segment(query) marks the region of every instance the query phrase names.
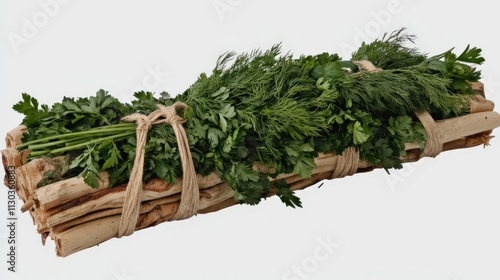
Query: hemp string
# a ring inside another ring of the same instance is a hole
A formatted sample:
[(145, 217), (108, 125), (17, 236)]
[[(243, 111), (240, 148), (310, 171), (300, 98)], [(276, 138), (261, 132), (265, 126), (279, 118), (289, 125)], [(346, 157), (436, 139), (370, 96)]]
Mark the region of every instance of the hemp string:
[(147, 139), (147, 134), (153, 125), (158, 124), (171, 124), (176, 138), (183, 171), (181, 199), (177, 211), (172, 220), (177, 220), (189, 218), (197, 213), (199, 202), (199, 190), (192, 158), (186, 133), (182, 125), (186, 120), (176, 114), (176, 108), (189, 109), (187, 105), (181, 102), (177, 102), (171, 106), (167, 107), (161, 105), (157, 105), (158, 109), (147, 116), (142, 114), (135, 113), (121, 119), (126, 122), (137, 122), (136, 132), (137, 138), (135, 159), (127, 187), (117, 237), (127, 236), (133, 233), (138, 220), (142, 193), (143, 185), (143, 172), (145, 151), (145, 147)]
[(359, 164), (360, 160), (359, 156), (359, 152), (356, 148), (352, 147), (347, 147), (342, 154), (337, 156), (337, 161), (336, 166), (332, 174), (331, 178), (341, 178), (352, 175), (357, 171)]
[[(420, 156), (421, 157), (434, 157), (441, 153), (443, 149), (443, 145), (440, 141), (440, 133), (432, 116), (427, 112), (416, 113), (417, 117), (422, 124), (426, 132), (427, 136), (425, 147)], [(331, 178), (341, 178), (356, 173), (360, 160), (359, 156), (359, 152), (355, 147), (350, 147), (343, 151), (343, 155), (338, 155), (336, 166), (332, 174)], [(358, 66), (361, 71), (373, 73), (384, 70), (376, 67), (369, 61), (364, 59), (360, 61), (353, 61), (354, 64)]]
[(416, 114), (418, 118), (422, 124), (427, 134), (427, 138), (425, 143), (425, 147), (420, 156), (421, 157), (435, 157), (443, 151), (443, 145), (440, 140), (440, 131), (438, 130), (435, 122), (431, 115), (427, 112), (422, 112)]

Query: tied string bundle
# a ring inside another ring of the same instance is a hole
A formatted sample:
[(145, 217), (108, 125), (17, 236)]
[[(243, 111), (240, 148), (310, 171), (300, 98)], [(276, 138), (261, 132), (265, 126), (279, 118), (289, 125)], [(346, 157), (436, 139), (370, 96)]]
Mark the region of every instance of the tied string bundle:
[(185, 111), (189, 107), (180, 101), (168, 107), (157, 104), (158, 109), (147, 116), (142, 114), (132, 114), (121, 119), (126, 122), (137, 122), (136, 132), (137, 138), (135, 162), (127, 185), (117, 237), (127, 236), (133, 234), (139, 215), (139, 211), (143, 185), (143, 172), (145, 152), (145, 147), (147, 139), (147, 134), (153, 125), (158, 124), (168, 124), (172, 126), (177, 142), (183, 171), (182, 186), (182, 190), (180, 204), (172, 220), (177, 220), (186, 219), (196, 214), (198, 210), (199, 200), (199, 190), (192, 158), (186, 133), (182, 125), (186, 120), (177, 115), (176, 109), (181, 108)]
[[(135, 159), (127, 187), (118, 230), (117, 237), (128, 236), (134, 232), (138, 218), (143, 187), (143, 174), (145, 151), (148, 131), (156, 124), (168, 124), (172, 126), (178, 146), (183, 172), (182, 183), (181, 200), (176, 213), (170, 220), (180, 220), (189, 218), (197, 214), (200, 197), (198, 184), (187, 137), (183, 124), (187, 121), (176, 113), (178, 107), (185, 111), (190, 107), (182, 102), (177, 102), (171, 106), (157, 105), (158, 109), (147, 116), (142, 114), (135, 113), (121, 119), (126, 122), (137, 122), (136, 135), (137, 139)], [(439, 131), (433, 118), (428, 112), (416, 112), (416, 115), (422, 124), (427, 134), (427, 141), (420, 157), (435, 157), (443, 151), (443, 143), (441, 143)], [(340, 178), (353, 175), (357, 172), (360, 162), (359, 152), (355, 147), (350, 147), (337, 157), (336, 165), (330, 178)], [(363, 60), (354, 62), (360, 69), (360, 74), (367, 72), (371, 73), (383, 70), (374, 66), (370, 61)]]

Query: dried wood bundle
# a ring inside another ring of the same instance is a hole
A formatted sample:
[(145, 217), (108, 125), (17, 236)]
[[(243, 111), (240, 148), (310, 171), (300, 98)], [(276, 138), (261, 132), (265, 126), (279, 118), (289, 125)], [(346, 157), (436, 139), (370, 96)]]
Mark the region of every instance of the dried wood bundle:
[(55, 240), (58, 256), (66, 256), (116, 237), (127, 236), (138, 230), (169, 221), (186, 219), (198, 214), (214, 212), (240, 203), (257, 204), (263, 198), (276, 195), (288, 206), (300, 207), (301, 203), (295, 192), (323, 180), (343, 177), (380, 168), (401, 168), (403, 163), (417, 161), (424, 157), (435, 157), (444, 151), (488, 145), (493, 129), (500, 127), (500, 115), (494, 111), (494, 104), (485, 98), (483, 85), (479, 82), (480, 72), (469, 65), (481, 64), (480, 49), (467, 47), (459, 56), (450, 51), (429, 58), (415, 50), (402, 45), (410, 38), (400, 30), (381, 40), (362, 45), (350, 61), (343, 61), (335, 54), (324, 54), (294, 58), (290, 55), (280, 56), (280, 45), (265, 52), (258, 51), (236, 57), (230, 53), (221, 56), (211, 76), (204, 74), (184, 93), (174, 98), (165, 93), (158, 99), (151, 93), (137, 92), (133, 104), (124, 104), (102, 90), (90, 98), (65, 98), (50, 108), (25, 93), (14, 109), (26, 115), (22, 125), (8, 133), (2, 159), (5, 169), (15, 169), (15, 189), (24, 203), (22, 210), (30, 213), (44, 242), (48, 236)]

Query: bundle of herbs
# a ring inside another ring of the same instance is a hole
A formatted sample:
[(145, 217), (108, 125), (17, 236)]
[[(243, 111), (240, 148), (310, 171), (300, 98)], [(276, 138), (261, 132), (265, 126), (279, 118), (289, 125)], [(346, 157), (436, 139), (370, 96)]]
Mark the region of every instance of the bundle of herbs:
[[(229, 52), (220, 56), (212, 73), (202, 75), (184, 92), (173, 97), (166, 93), (136, 92), (131, 103), (123, 103), (103, 90), (88, 98), (63, 98), (62, 102), (50, 106), (40, 105), (37, 99), (27, 94), (13, 108), (24, 115), (24, 129), (13, 137), (19, 140), (15, 148), (23, 155), (29, 154), (21, 172), (27, 176), (34, 168), (39, 174), (20, 194), (21, 199), (31, 201), (25, 208), (33, 207), (40, 233), (57, 238), (58, 254), (64, 256), (114, 237), (115, 228), (86, 244), (67, 245), (84, 223), (100, 219), (112, 224), (120, 213), (119, 207), (123, 202), (123, 193), (136, 157), (136, 124), (121, 122), (122, 118), (133, 113), (149, 114), (158, 109), (157, 104), (169, 106), (181, 101), (190, 107), (185, 110), (177, 110), (177, 114), (187, 120), (184, 124), (202, 198), (202, 212), (214, 211), (236, 203), (256, 204), (269, 195), (278, 195), (287, 206), (300, 207), (301, 203), (294, 191), (331, 176), (333, 162), (348, 149), (354, 149), (359, 154), (360, 168), (401, 168), (403, 162), (417, 160), (427, 140), (427, 133), (416, 114), (427, 112), (436, 120), (450, 120), (452, 125), (437, 122), (439, 128), (453, 127), (454, 132), (443, 136), (444, 150), (485, 144), (491, 129), (500, 125), (500, 119), (494, 111), (485, 126), (457, 128), (465, 121), (451, 119), (479, 111), (493, 111), (493, 104), (483, 98), (471, 108), (477, 95), (471, 83), (479, 81), (481, 73), (474, 66), (484, 62), (480, 49), (467, 47), (461, 54), (455, 54), (452, 49), (436, 56), (430, 56), (406, 45), (413, 42), (414, 36), (405, 35), (403, 28), (371, 43), (363, 43), (350, 60), (343, 60), (336, 54), (323, 53), (318, 55), (294, 57), (289, 53), (283, 54), (279, 44), (266, 51), (257, 50), (239, 55)], [(175, 135), (170, 124), (153, 125), (148, 134), (144, 163), (144, 189), (151, 192), (144, 195), (137, 228), (143, 228), (170, 219), (178, 206), (179, 185), (183, 172)], [(54, 202), (55, 193), (61, 196), (62, 181), (74, 187), (73, 194)], [(365, 69), (359, 61), (372, 62), (377, 71)], [(478, 115), (467, 122), (471, 123), (488, 117)], [(84, 230), (96, 230), (95, 223)]]
[[(429, 57), (404, 45), (413, 38), (400, 30), (385, 38), (361, 46), (350, 61), (343, 61), (338, 55), (325, 53), (294, 58), (289, 54), (281, 54), (280, 45), (273, 46), (270, 50), (238, 55), (227, 53), (220, 57), (211, 75), (204, 74), (185, 92), (173, 98), (163, 91), (158, 97), (150, 92), (137, 92), (131, 104), (124, 104), (103, 90), (89, 98), (65, 98), (51, 107), (39, 104), (35, 98), (26, 94), (13, 108), (26, 116), (22, 122), (28, 129), (17, 149), (31, 149), (30, 158), (68, 154), (75, 157), (70, 163), (68, 176), (78, 173), (89, 186), (97, 187), (97, 175), (103, 171), (108, 171), (113, 186), (127, 182), (135, 156), (135, 124), (121, 123), (121, 118), (134, 112), (148, 114), (157, 109), (156, 104), (169, 105), (181, 100), (191, 108), (179, 114), (187, 119), (186, 128), (196, 171), (205, 176), (214, 171), (235, 190), (236, 200), (256, 205), (272, 186), (268, 178), (283, 173), (293, 173), (305, 178), (310, 177), (318, 152), (334, 152), (340, 155), (348, 147), (358, 148), (362, 159), (386, 169), (401, 168), (401, 156), (405, 154), (404, 143), (425, 142), (425, 131), (415, 117), (415, 113), (427, 111), (437, 118), (445, 118), (462, 114), (468, 110), (466, 96), (473, 93), (468, 81), (478, 81), (481, 72), (463, 63), (481, 64), (484, 60), (480, 55), (480, 49), (469, 47), (457, 57), (451, 50), (435, 57)], [(167, 125), (156, 125), (151, 131), (147, 142), (144, 181), (156, 177), (171, 182), (183, 174), (172, 129)], [(374, 73), (361, 71), (352, 61), (366, 59), (385, 70)], [(293, 206), (299, 203), (291, 192), (283, 191), (280, 196), (288, 205)], [(251, 168), (256, 161), (264, 165), (274, 174), (263, 173)]]

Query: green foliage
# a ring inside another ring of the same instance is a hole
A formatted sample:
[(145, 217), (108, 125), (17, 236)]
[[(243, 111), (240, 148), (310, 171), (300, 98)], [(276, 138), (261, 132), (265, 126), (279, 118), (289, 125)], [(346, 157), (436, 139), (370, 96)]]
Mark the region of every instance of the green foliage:
[(378, 67), (384, 69), (396, 69), (420, 64), (421, 62), (425, 60), (425, 55), (420, 53), (417, 48), (411, 48), (404, 46), (408, 42), (414, 43), (415, 36), (405, 34), (405, 28), (393, 32), (390, 34), (384, 34), (383, 39), (378, 39), (370, 43), (363, 42), (361, 46), (352, 56), (352, 60), (368, 60)]
[(455, 92), (459, 92), (467, 94), (473, 94), (473, 90), (469, 82), (473, 82), (478, 81), (481, 76), (481, 71), (476, 70), (476, 68), (463, 63), (475, 64), (479, 65), (484, 62), (484, 58), (481, 57), (481, 49), (477, 48), (472, 48), (468, 45), (464, 51), (458, 56), (452, 52), (453, 49), (425, 60), (422, 64), (425, 69), (431, 72), (436, 73), (436, 72), (452, 80), (451, 81), (448, 86), (449, 90)]
[[(236, 200), (255, 205), (273, 189), (288, 207), (302, 207), (299, 199), (284, 181), (278, 180), (271, 185), (269, 179), (284, 173), (292, 173), (310, 179), (319, 152), (334, 152), (341, 155), (347, 147), (355, 147), (363, 160), (386, 169), (401, 168), (401, 157), (406, 156), (404, 143), (415, 142), (423, 148), (426, 137), (425, 131), (415, 117), (416, 112), (428, 111), (436, 118), (444, 118), (463, 114), (467, 108), (466, 100), (469, 89), (465, 81), (479, 79), (481, 73), (465, 63), (481, 64), (480, 49), (468, 47), (460, 56), (449, 52), (428, 58), (416, 49), (403, 46), (415, 38), (404, 34), (402, 29), (369, 44), (363, 43), (350, 61), (344, 61), (336, 54), (323, 53), (318, 55), (293, 58), (291, 54), (281, 54), (281, 45), (276, 45), (265, 51), (257, 50), (239, 55), (229, 52), (220, 56), (211, 74), (202, 73), (186, 91), (174, 98), (164, 92), (157, 96), (150, 92), (136, 92), (132, 104), (123, 104), (102, 90), (90, 98), (66, 98), (49, 108), (27, 94), (23, 94), (22, 101), (13, 106), (15, 110), (25, 115), (24, 123), (29, 129), (18, 149), (30, 148), (32, 157), (73, 153), (77, 154), (69, 167), (94, 188), (100, 171), (108, 171), (112, 186), (127, 182), (135, 156), (135, 124), (119, 123), (122, 117), (134, 112), (148, 114), (157, 109), (156, 104), (170, 105), (179, 100), (191, 106), (188, 110), (176, 112), (187, 119), (185, 126), (196, 171), (203, 176), (215, 172), (234, 189)], [(182, 169), (173, 130), (169, 125), (161, 124), (153, 127), (148, 134), (144, 167), (144, 180), (158, 178), (174, 183), (176, 177), (182, 176)], [(372, 73), (361, 71), (352, 61), (366, 59), (385, 70)], [(264, 166), (273, 173), (253, 169), (255, 162)]]
[(300, 207), (302, 207), (302, 204), (300, 200), (290, 188), (288, 184), (282, 179), (275, 182), (274, 182), (272, 187), (276, 189), (277, 191), (277, 195), (285, 205), (293, 208)]
[(83, 178), (85, 183), (93, 188), (97, 188), (99, 185), (98, 181), (99, 171), (99, 165), (100, 157), (98, 151), (95, 150), (95, 147), (90, 147), (85, 150), (76, 158), (73, 161), (69, 167), (71, 169), (77, 168), (81, 168), (84, 170), (77, 176)]

